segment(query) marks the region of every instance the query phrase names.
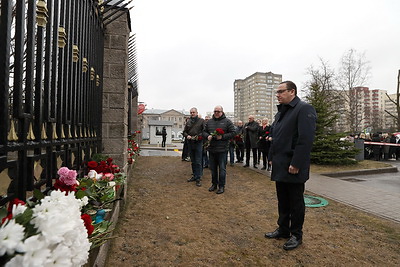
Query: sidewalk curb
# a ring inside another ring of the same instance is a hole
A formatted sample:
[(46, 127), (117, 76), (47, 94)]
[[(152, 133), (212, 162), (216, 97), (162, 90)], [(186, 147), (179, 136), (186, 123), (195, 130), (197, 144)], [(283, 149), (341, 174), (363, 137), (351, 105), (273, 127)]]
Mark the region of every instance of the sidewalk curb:
[(398, 172), (398, 168), (396, 167), (387, 167), (385, 168), (369, 169), (355, 170), (338, 172), (326, 173), (320, 173), (320, 175), (322, 175), (330, 177), (342, 177), (358, 175), (374, 174), (385, 173), (389, 173)]

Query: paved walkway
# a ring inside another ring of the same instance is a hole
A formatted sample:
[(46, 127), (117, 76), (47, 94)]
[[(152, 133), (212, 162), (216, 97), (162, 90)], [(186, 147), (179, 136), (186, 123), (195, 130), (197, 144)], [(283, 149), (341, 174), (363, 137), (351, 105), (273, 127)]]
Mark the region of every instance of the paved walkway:
[[(400, 188), (389, 190), (368, 186), (359, 183), (342, 180), (344, 178), (334, 178), (312, 173), (309, 180), (306, 184), (306, 190), (313, 193), (342, 203), (375, 215), (384, 218), (400, 223)], [(179, 145), (178, 147), (168, 148), (168, 151), (153, 147), (142, 147), (142, 155), (147, 156), (180, 156)], [(265, 175), (270, 176), (269, 172), (257, 170), (251, 167), (249, 168)], [(400, 174), (398, 174), (398, 178), (400, 181)]]
[(397, 193), (371, 187), (355, 182), (345, 181), (337, 178), (333, 178), (316, 174), (312, 174), (309, 181), (306, 184), (306, 190), (314, 193), (337, 201), (354, 207), (356, 208), (373, 214), (400, 223), (400, 193)]

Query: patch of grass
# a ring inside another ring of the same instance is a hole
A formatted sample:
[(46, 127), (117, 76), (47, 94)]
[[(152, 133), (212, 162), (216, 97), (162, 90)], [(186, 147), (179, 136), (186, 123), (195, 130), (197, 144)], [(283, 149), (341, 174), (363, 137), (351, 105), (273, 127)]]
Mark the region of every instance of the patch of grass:
[(384, 162), (368, 160), (363, 160), (365, 161), (361, 161), (354, 165), (319, 165), (311, 164), (311, 172), (316, 173), (341, 172), (340, 171), (360, 170), (365, 169), (371, 169), (384, 168), (391, 167), (393, 166), (389, 164)]

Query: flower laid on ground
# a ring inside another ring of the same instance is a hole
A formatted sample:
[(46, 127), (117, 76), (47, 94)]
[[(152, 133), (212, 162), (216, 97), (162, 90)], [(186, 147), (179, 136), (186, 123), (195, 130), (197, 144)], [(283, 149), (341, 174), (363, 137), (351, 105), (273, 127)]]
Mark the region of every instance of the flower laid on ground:
[(76, 178), (78, 173), (74, 170), (70, 170), (66, 167), (62, 167), (58, 170), (57, 175), (58, 173), (59, 177), (53, 186), (56, 189), (60, 190), (64, 192), (76, 192), (76, 186), (78, 186), (78, 183)]
[(12, 207), (23, 205), (14, 203), (13, 201), (9, 203), (9, 208), (15, 212), (12, 216), (5, 220), (0, 229), (0, 262), (6, 266), (82, 266), (87, 262), (91, 244), (88, 238), (88, 229), (85, 227), (84, 222), (81, 218), (81, 208), (87, 204), (87, 198), (77, 199), (73, 191), (68, 194), (59, 190), (52, 192), (36, 203), (25, 204), (25, 209)]
[(129, 164), (131, 164), (135, 161), (135, 157), (140, 155), (140, 148), (139, 144), (135, 141), (136, 136), (142, 132), (138, 131), (135, 131), (130, 137), (128, 140), (128, 147), (127, 151), (128, 155), (127, 159)]

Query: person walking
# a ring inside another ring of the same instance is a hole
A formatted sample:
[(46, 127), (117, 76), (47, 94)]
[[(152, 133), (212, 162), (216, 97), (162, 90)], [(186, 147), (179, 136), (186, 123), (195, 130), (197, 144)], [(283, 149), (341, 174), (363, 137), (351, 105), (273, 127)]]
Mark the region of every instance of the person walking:
[(227, 156), (229, 141), (231, 139), (235, 136), (235, 128), (233, 124), (224, 114), (222, 106), (219, 105), (214, 108), (214, 113), (211, 119), (206, 122), (204, 131), (203, 136), (208, 140), (209, 144), (207, 148), (209, 155), (209, 167), (211, 171), (212, 179), (212, 185), (208, 190), (211, 192), (217, 190), (217, 194), (221, 194), (224, 193), (226, 181), (226, 170)]
[(236, 147), (236, 159), (237, 159), (236, 163), (243, 163), (244, 155), (244, 151), (243, 132), (243, 122), (239, 120), (235, 129), (236, 129), (236, 134), (234, 138), (235, 143)]
[(165, 147), (166, 145), (166, 139), (167, 133), (166, 128), (167, 127), (163, 126), (162, 131), (162, 147)]
[(202, 160), (203, 150), (203, 139), (202, 135), (204, 127), (204, 119), (200, 118), (198, 114), (197, 108), (190, 108), (190, 118), (187, 122), (184, 129), (183, 134), (188, 141), (189, 148), (192, 168), (193, 176), (186, 181), (190, 182), (195, 181), (197, 186), (201, 186), (201, 179), (203, 172)]
[(303, 228), (305, 213), (305, 205), (304, 198), (305, 182), (309, 179), (310, 163), (310, 155), (315, 134), (317, 114), (314, 108), (310, 105), (300, 100), (297, 94), (297, 86), (291, 81), (285, 81), (280, 83), (275, 93), (279, 103), (278, 110), (271, 128), (271, 133), (272, 140), (269, 155), (269, 160), (272, 164), (271, 180), (275, 181), (278, 204), (278, 227), (275, 231), (266, 233), (265, 238), (290, 238), (283, 246), (283, 250), (291, 250), (296, 248), (302, 244), (303, 234)]
[(269, 137), (270, 133), (270, 125), (268, 125), (268, 120), (269, 119), (266, 118), (262, 119), (262, 124), (259, 128), (259, 139), (258, 148), (261, 153), (263, 162), (263, 166), (260, 170), (266, 170), (268, 164), (268, 172), (271, 168), (270, 165), (267, 161), (268, 154), (270, 146), (271, 141), (270, 143)]
[(248, 118), (248, 122), (244, 125), (244, 140), (246, 152), (246, 164), (242, 167), (249, 167), (250, 161), (250, 151), (252, 151), (253, 157), (253, 167), (257, 169), (257, 152), (258, 132), (259, 124), (254, 120), (254, 116), (250, 115)]

